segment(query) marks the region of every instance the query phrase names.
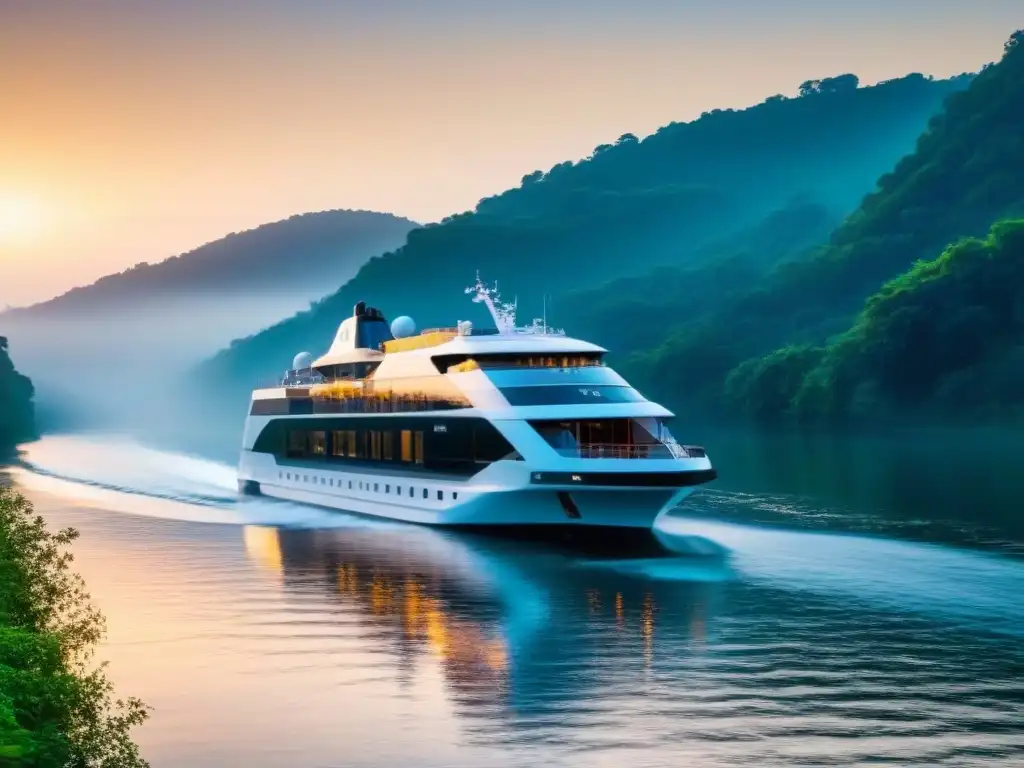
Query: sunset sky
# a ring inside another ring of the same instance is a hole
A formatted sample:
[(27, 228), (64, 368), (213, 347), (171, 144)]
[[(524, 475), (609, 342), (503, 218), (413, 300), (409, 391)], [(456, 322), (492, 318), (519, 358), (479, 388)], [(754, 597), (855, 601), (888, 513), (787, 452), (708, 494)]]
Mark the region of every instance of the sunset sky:
[(854, 71), (866, 84), (916, 71), (942, 77), (978, 68), (1001, 55), (1004, 40), (1024, 23), (1020, 0), (865, 0), (811, 3), (806, 0), (546, 0), (236, 0), (119, 1), (0, 0), (0, 307), (34, 302), (141, 261), (157, 261), (234, 231), (310, 210), (361, 208), (393, 212), (424, 222), (472, 207), (479, 198), (516, 184), (523, 173), (587, 155), (594, 146), (630, 131), (642, 136), (671, 121), (692, 119), (708, 108), (748, 106), (776, 93), (793, 94), (802, 80)]

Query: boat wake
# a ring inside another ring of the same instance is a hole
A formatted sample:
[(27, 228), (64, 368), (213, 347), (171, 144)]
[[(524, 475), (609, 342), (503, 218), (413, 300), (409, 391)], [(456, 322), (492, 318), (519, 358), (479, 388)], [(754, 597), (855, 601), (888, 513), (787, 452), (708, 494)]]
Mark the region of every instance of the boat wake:
[[(969, 623), (996, 632), (1024, 636), (1024, 604), (1017, 599), (1024, 591), (1024, 564), (1019, 559), (940, 545), (855, 534), (803, 531), (722, 521), (729, 507), (719, 492), (713, 504), (702, 506), (698, 498), (660, 522), (658, 533), (673, 542), (702, 542), (696, 554), (722, 553), (720, 557), (685, 557), (576, 563), (580, 566), (613, 570), (631, 577), (680, 582), (740, 581), (749, 584), (832, 599), (837, 597), (879, 609), (930, 615), (954, 623)], [(286, 528), (409, 528), (405, 524), (369, 518), (280, 501), (237, 495), (234, 467), (197, 457), (154, 450), (118, 436), (53, 436), (26, 446), (21, 463), (13, 470), (17, 484), (73, 504), (131, 514), (207, 523), (272, 526)]]
[(14, 478), (19, 485), (78, 506), (88, 506), (122, 513), (202, 523), (310, 528), (388, 527), (396, 524), (298, 504), (238, 495), (235, 467), (198, 457), (148, 448), (129, 438), (115, 435), (48, 436), (25, 447), (20, 462), (13, 469)]

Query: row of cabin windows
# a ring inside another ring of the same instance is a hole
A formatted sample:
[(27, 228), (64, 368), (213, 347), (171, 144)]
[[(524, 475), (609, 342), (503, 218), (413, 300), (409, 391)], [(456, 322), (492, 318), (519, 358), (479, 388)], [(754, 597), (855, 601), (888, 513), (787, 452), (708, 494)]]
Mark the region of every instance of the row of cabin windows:
[[(336, 484), (334, 478), (298, 473), (279, 471), (279, 479), (310, 484), (318, 484), (333, 487), (342, 488), (345, 481), (338, 479)], [(381, 483), (371, 483), (367, 481), (359, 481), (347, 480), (347, 490), (371, 491), (371, 486), (374, 493), (381, 493)], [(416, 495), (416, 488), (408, 485), (408, 496), (413, 499)], [(444, 491), (438, 488), (436, 495), (438, 501), (444, 501)], [(401, 496), (403, 492), (403, 486), (395, 484), (395, 494)], [(386, 482), (383, 486), (385, 494), (391, 494), (391, 484)], [(422, 499), (429, 499), (429, 489), (424, 487), (422, 491)], [(458, 492), (451, 492), (452, 500), (458, 500)]]
[[(458, 422), (449, 424), (433, 424), (429, 433), (419, 429), (357, 429), (329, 430), (327, 424), (308, 425), (315, 429), (299, 429), (300, 424), (279, 423), (280, 430), (265, 430), (268, 434), (267, 441), (262, 435), (253, 449), (285, 454), (288, 458), (333, 461), (355, 461), (421, 467), (435, 471), (474, 474), (484, 465), (504, 459), (517, 459), (518, 455), (510, 444), (490, 425)], [(392, 426), (378, 423), (365, 426)]]
[(570, 368), (603, 366), (602, 353), (582, 353), (555, 355), (528, 355), (514, 353), (437, 355), (432, 358), (439, 371), (443, 373), (471, 370), (476, 368), (485, 369), (532, 368)]
[(399, 460), (404, 463), (424, 464), (424, 431), (402, 430), (397, 432), (390, 430), (344, 430), (322, 431), (290, 430), (288, 434), (287, 455), (294, 458), (309, 456), (316, 457), (334, 457), (381, 461), (392, 461)]

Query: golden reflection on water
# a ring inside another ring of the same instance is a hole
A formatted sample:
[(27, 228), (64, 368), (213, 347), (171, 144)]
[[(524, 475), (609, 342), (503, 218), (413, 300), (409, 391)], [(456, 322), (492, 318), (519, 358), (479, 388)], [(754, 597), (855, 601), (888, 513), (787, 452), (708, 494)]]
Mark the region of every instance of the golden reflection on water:
[(273, 527), (249, 525), (243, 527), (243, 537), (246, 554), (258, 565), (276, 574), (282, 574), (284, 569), (279, 537), (278, 529)]
[(649, 669), (653, 661), (653, 649), (656, 607), (653, 596), (648, 592), (644, 597), (641, 615), (641, 634), (643, 638), (644, 655), (645, 667)]
[[(327, 566), (326, 577), (336, 585), (336, 594), (366, 616), (377, 620), (398, 619), (392, 626), (398, 630), (402, 644), (408, 648), (422, 647), (438, 661), (449, 684), (459, 688), (486, 689), (492, 696), (504, 689), (509, 669), (509, 652), (503, 637), (489, 635), (479, 623), (456, 615), (445, 603), (441, 594), (442, 581), (437, 574), (407, 573), (396, 578), (395, 571), (376, 565), (358, 565), (347, 558), (360, 556), (357, 549), (350, 554), (328, 547), (314, 553), (314, 557)], [(248, 525), (244, 531), (245, 551), (253, 563), (276, 574), (286, 574), (287, 566), (279, 529)]]
[[(504, 681), (509, 673), (510, 651), (504, 636), (488, 633), (480, 622), (454, 612), (442, 597), (442, 577), (428, 568), (397, 575), (394, 570), (374, 564), (358, 565), (349, 558), (360, 556), (357, 548), (347, 554), (333, 550), (330, 558), (324, 552), (319, 555), (328, 566), (328, 576), (336, 585), (336, 593), (374, 619), (394, 619), (403, 643), (410, 647), (422, 647), (441, 663), (449, 682), (489, 680), (493, 683)], [(599, 588), (584, 585), (578, 594), (584, 599), (588, 615), (599, 620), (610, 603), (618, 631), (639, 629), (639, 651), (648, 670), (653, 666), (654, 655), (657, 601), (650, 590), (631, 606), (622, 591), (616, 591), (610, 601), (604, 602)], [(278, 529), (247, 525), (244, 535), (246, 551), (253, 562), (275, 573), (282, 573), (285, 569)], [(689, 626), (691, 636), (700, 646), (706, 641), (702, 606), (694, 606)], [(399, 568), (408, 569), (411, 565), (395, 563)]]

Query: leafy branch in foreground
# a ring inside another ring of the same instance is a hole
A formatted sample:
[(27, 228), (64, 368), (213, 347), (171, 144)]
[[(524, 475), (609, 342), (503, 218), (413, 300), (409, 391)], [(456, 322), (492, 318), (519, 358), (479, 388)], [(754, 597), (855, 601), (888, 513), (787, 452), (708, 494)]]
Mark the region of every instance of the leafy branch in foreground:
[(115, 700), (112, 684), (105, 675), (105, 664), (93, 665), (94, 647), (104, 635), (104, 617), (91, 605), (82, 578), (69, 569), (73, 558), (67, 547), (79, 536), (73, 528), (51, 534), (28, 500), (10, 488), (0, 485), (0, 765), (18, 766), (92, 768), (140, 768), (146, 765), (130, 735), (131, 729), (145, 721), (149, 711), (139, 699)]

